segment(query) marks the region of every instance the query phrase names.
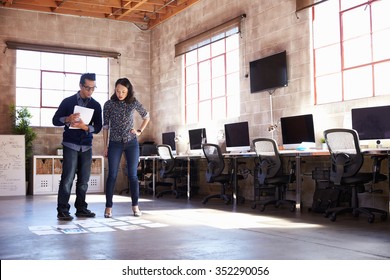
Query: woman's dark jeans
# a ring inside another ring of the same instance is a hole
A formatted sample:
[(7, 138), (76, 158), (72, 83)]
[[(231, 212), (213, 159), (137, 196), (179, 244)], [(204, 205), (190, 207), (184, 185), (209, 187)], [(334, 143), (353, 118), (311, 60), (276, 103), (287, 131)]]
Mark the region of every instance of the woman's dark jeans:
[(86, 202), (86, 194), (88, 187), (88, 183), (90, 178), (92, 158), (92, 149), (83, 152), (74, 150), (68, 147), (64, 146), (63, 149), (63, 156), (61, 180), (59, 186), (58, 196), (57, 203), (58, 201), (57, 210), (59, 212), (69, 212), (70, 207), (69, 202), (72, 187), (75, 176), (77, 173), (76, 190), (76, 194), (75, 207), (77, 211), (81, 211), (86, 210), (88, 205)]
[(132, 201), (132, 206), (137, 206), (139, 197), (139, 183), (137, 175), (137, 169), (139, 161), (139, 144), (136, 138), (126, 143), (110, 141), (108, 149), (108, 165), (109, 169), (106, 184), (106, 205), (104, 206), (111, 208), (113, 204), (113, 197), (115, 185), (120, 164), (122, 153), (124, 153), (127, 165), (127, 174), (130, 186), (131, 197)]

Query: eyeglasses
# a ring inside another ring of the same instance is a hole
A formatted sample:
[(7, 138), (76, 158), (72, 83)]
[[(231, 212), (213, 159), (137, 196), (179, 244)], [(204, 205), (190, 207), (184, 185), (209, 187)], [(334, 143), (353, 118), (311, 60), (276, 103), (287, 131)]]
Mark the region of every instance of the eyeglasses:
[(83, 85), (83, 88), (88, 91), (94, 91), (96, 88), (96, 86), (92, 87), (87, 86)]

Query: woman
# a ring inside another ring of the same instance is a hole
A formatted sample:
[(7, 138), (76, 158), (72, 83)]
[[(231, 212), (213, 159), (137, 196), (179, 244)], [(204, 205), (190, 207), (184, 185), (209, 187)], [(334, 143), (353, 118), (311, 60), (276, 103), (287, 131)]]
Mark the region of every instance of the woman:
[[(115, 86), (115, 92), (108, 101), (104, 104), (103, 111), (103, 128), (104, 154), (108, 159), (108, 175), (106, 185), (106, 202), (104, 216), (106, 218), (112, 217), (112, 210), (114, 189), (122, 154), (124, 152), (127, 165), (128, 178), (130, 183), (130, 188), (132, 203), (132, 209), (134, 216), (138, 217), (142, 215), (138, 205), (139, 191), (139, 184), (137, 174), (137, 168), (139, 160), (139, 145), (137, 137), (141, 135), (143, 131), (146, 127), (149, 121), (149, 114), (138, 100), (134, 96), (133, 86), (127, 78), (121, 78), (116, 81)], [(143, 120), (141, 125), (138, 129), (134, 128), (134, 113), (136, 110)]]

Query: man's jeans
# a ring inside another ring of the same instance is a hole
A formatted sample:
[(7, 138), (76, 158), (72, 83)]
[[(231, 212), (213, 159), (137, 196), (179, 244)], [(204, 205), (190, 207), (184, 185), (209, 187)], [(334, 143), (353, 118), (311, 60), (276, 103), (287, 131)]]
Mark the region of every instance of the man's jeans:
[(92, 149), (83, 152), (74, 150), (64, 146), (63, 151), (63, 157), (61, 181), (60, 182), (58, 194), (58, 201), (57, 212), (69, 212), (70, 207), (69, 202), (72, 187), (75, 176), (77, 173), (76, 190), (76, 198), (75, 205), (76, 211), (82, 211), (86, 209), (88, 205), (86, 202), (86, 194), (88, 187), (88, 183), (90, 178), (92, 158)]

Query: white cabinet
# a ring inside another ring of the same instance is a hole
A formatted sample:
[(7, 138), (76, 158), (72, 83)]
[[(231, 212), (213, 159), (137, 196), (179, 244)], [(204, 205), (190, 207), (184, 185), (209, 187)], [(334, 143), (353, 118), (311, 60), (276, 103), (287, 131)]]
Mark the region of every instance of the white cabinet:
[[(40, 156), (34, 156), (33, 168), (34, 166), (33, 175), (33, 194), (57, 194), (61, 177), (62, 169), (62, 156), (50, 155), (38, 155)], [(88, 193), (104, 193), (104, 160), (103, 156), (92, 156), (91, 174), (88, 189)], [(75, 193), (76, 185), (77, 174), (73, 184), (72, 193)]]

